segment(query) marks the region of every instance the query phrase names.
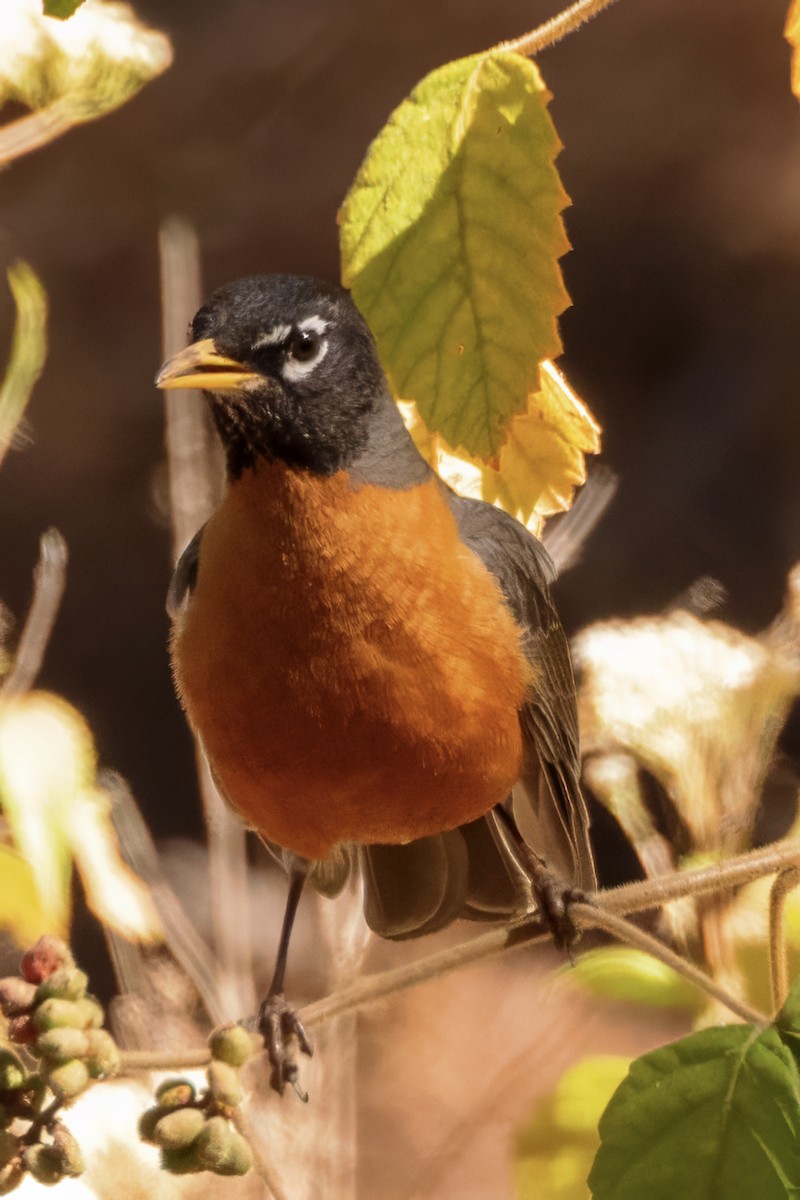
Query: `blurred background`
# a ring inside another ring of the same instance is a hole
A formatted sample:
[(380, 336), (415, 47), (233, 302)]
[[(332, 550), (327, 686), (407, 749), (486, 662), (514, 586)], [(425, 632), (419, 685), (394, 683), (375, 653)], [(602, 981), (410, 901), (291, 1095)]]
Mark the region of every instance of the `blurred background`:
[[(162, 218), (177, 212), (194, 222), (201, 240), (205, 291), (244, 274), (283, 270), (338, 277), (336, 212), (369, 143), (391, 111), (430, 68), (533, 27), (557, 9), (541, 0), (306, 0), (301, 6), (260, 0), (137, 0), (136, 12), (173, 39), (175, 64), (128, 105), (14, 164), (1, 181), (0, 266), (22, 256), (34, 266), (48, 290), (51, 308), (51, 355), (28, 410), (29, 443), (7, 459), (0, 477), (1, 598), (19, 618), (26, 612), (39, 533), (55, 524), (71, 548), (68, 589), (40, 682), (73, 700), (92, 724), (103, 763), (126, 776), (156, 837), (202, 836), (192, 745), (174, 696), (167, 667), (164, 597), (171, 569), (165, 480), (162, 399), (151, 384), (161, 360), (157, 234)], [(797, 102), (789, 90), (789, 50), (782, 37), (787, 0), (639, 0), (620, 3), (539, 59), (564, 149), (558, 163), (572, 204), (565, 217), (573, 250), (562, 263), (573, 306), (563, 317), (564, 371), (604, 428), (604, 459), (620, 477), (617, 496), (581, 560), (558, 584), (558, 605), (570, 634), (597, 618), (659, 612), (703, 574), (717, 578), (729, 595), (723, 616), (750, 632), (763, 628), (780, 608), (786, 571), (800, 555), (800, 335), (800, 149)], [(0, 295), (0, 326), (4, 358), (14, 313), (5, 290)], [(786, 747), (800, 754), (800, 737), (790, 721)]]

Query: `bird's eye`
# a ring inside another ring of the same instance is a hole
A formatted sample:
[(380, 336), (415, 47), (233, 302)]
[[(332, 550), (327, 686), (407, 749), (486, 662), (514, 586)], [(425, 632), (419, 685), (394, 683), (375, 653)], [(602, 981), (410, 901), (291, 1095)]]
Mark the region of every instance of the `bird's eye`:
[(292, 332), (285, 346), (288, 357), (298, 363), (310, 363), (316, 358), (320, 351), (322, 340), (320, 334), (313, 330), (298, 330)]

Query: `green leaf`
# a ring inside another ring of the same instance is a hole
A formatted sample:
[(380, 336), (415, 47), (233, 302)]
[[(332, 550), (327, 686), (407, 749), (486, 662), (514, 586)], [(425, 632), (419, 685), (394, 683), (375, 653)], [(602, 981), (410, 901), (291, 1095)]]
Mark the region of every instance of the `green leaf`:
[(565, 973), (568, 980), (584, 987), (598, 997), (638, 1003), (656, 1007), (676, 1007), (698, 1012), (705, 1006), (705, 999), (702, 993), (671, 968), (639, 950), (622, 946), (612, 946), (588, 951), (579, 956), (573, 968), (566, 968)]
[(70, 17), (85, 0), (43, 0), (43, 12), (45, 16), (53, 17), (59, 19), (66, 19)]
[(429, 74), (395, 112), (372, 145), (341, 210), (342, 276), (373, 331), (396, 397), (414, 401), (430, 430), (481, 459), (499, 454), (508, 420), (524, 409), (528, 395), (538, 389), (539, 362), (561, 352), (555, 317), (569, 304), (557, 262), (568, 246), (559, 214), (567, 201), (553, 163), (560, 146), (547, 111), (547, 93), (535, 65), (513, 53), (495, 52), (453, 62)]
[(11, 444), (33, 388), (41, 373), (46, 357), (47, 298), (43, 286), (30, 266), (19, 260), (8, 270), (8, 282), (16, 307), (17, 313), (9, 363), (0, 390), (0, 462)]
[(603, 1109), (628, 1069), (630, 1059), (614, 1056), (598, 1056), (584, 1060), (564, 1073), (554, 1093), (539, 1105), (528, 1122), (517, 1134), (514, 1159), (515, 1193), (518, 1200), (588, 1200), (586, 1178), (599, 1142), (597, 1124)]
[(739, 1025), (705, 1030), (635, 1060), (629, 1073), (613, 1097), (600, 1122), (601, 1145), (588, 1179), (594, 1200), (716, 1200), (783, 1200), (800, 1189), (800, 1156), (797, 1149), (800, 1120), (800, 1079), (797, 1063), (775, 1029), (760, 1031), (750, 1026)]

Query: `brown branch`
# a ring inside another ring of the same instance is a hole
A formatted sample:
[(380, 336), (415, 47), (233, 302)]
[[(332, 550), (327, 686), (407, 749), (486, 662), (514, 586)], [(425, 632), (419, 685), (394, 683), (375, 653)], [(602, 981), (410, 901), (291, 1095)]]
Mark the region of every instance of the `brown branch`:
[[(510, 925), (492, 930), (457, 946), (445, 949), (416, 962), (364, 977), (301, 1010), (299, 1016), (306, 1027), (311, 1028), (343, 1013), (357, 1011), (369, 1004), (460, 968), (521, 946), (547, 940), (549, 936), (538, 916), (534, 915)], [(606, 928), (610, 918), (657, 907), (669, 900), (724, 891), (800, 863), (800, 843), (786, 840), (745, 854), (718, 865), (688, 870), (599, 893), (591, 905), (580, 906), (582, 921)], [(209, 1058), (205, 1051), (190, 1051), (183, 1059), (179, 1053), (166, 1059), (155, 1052), (123, 1052), (123, 1069), (130, 1071), (161, 1068), (168, 1069), (205, 1065)], [(734, 1011), (742, 1012), (741, 1002), (729, 995), (712, 982), (713, 992), (706, 986), (707, 978), (701, 971), (694, 981)], [(747, 1009), (748, 1019), (761, 1023), (765, 1018), (754, 1010)]]
[(526, 56), (532, 56), (556, 43), (614, 2), (614, 0), (579, 0), (568, 8), (530, 32), (518, 38), (499, 43), (494, 49), (498, 51), (516, 52)]
[(38, 675), (58, 612), (66, 583), (67, 547), (62, 535), (54, 528), (42, 535), (40, 542), (40, 557), (34, 573), (34, 591), (31, 606), (19, 641), (14, 663), (2, 687), (3, 697), (22, 694), (32, 687)]
[(789, 989), (789, 984), (785, 934), (785, 905), (788, 893), (800, 883), (800, 872), (796, 866), (789, 866), (780, 872), (775, 879), (770, 892), (769, 905), (769, 954), (772, 1004), (775, 1011), (779, 1010), (784, 1002)]

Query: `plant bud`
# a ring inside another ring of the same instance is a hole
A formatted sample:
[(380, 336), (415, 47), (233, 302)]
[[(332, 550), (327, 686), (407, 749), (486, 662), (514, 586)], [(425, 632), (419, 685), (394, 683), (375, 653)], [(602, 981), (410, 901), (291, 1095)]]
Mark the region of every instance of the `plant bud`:
[(140, 1139), (145, 1142), (153, 1145), (157, 1144), (154, 1135), (156, 1127), (165, 1114), (165, 1110), (159, 1106), (148, 1108), (139, 1118), (138, 1127), (138, 1131)]
[(64, 966), (57, 969), (42, 982), (36, 990), (36, 1004), (40, 1003), (45, 1000), (51, 998), (64, 999), (74, 1001), (82, 999), (86, 994), (88, 979), (86, 973), (75, 967), (68, 967)]
[(200, 1172), (204, 1169), (198, 1162), (196, 1149), (194, 1145), (179, 1149), (171, 1149), (161, 1148), (161, 1165), (162, 1169), (176, 1175), (181, 1175)]
[(39, 1032), (30, 1015), (13, 1017), (8, 1024), (8, 1038), (17, 1045), (31, 1046), (37, 1039)]
[(263, 1040), (256, 1037), (239, 1024), (230, 1024), (214, 1030), (210, 1036), (208, 1042), (211, 1053), (213, 1059), (222, 1061), (235, 1068), (241, 1067), (251, 1058), (258, 1049), (263, 1049)]
[(45, 1078), (50, 1088), (59, 1099), (67, 1101), (73, 1099), (84, 1091), (89, 1082), (89, 1073), (85, 1063), (79, 1059), (75, 1058), (51, 1068), (47, 1067), (43, 1072)]
[(102, 1078), (117, 1074), (121, 1064), (121, 1058), (119, 1049), (112, 1035), (104, 1029), (89, 1029), (84, 1035), (88, 1043), (88, 1054), (86, 1058), (86, 1064), (91, 1078)]
[(5, 1048), (0, 1048), (0, 1091), (12, 1091), (22, 1087), (26, 1079), (27, 1072), (22, 1062), (12, 1050)]
[(74, 960), (68, 946), (63, 940), (52, 935), (45, 935), (30, 949), (23, 956), (21, 962), (21, 973), (28, 982), (38, 985), (55, 971), (64, 966), (74, 966)]
[(35, 1008), (32, 1018), (33, 1022), (40, 1032), (45, 1032), (52, 1029), (69, 1027), (79, 1029), (86, 1027), (83, 1022), (83, 1015), (77, 1003), (62, 999), (51, 998), (45, 1000)]
[(92, 996), (87, 995), (74, 1002), (80, 1014), (80, 1028), (87, 1029), (93, 1028), (98, 1029), (104, 1025), (105, 1015), (102, 1005)]
[(197, 1108), (182, 1108), (170, 1111), (160, 1119), (155, 1128), (153, 1138), (156, 1144), (165, 1149), (182, 1149), (192, 1144), (198, 1136), (205, 1124), (204, 1114)]
[(87, 1034), (80, 1029), (68, 1027), (50, 1029), (41, 1035), (35, 1044), (34, 1051), (36, 1055), (54, 1063), (60, 1063), (75, 1058), (84, 1058), (89, 1050), (89, 1042)]
[(162, 1107), (168, 1109), (183, 1107), (194, 1102), (196, 1094), (195, 1089), (191, 1082), (185, 1079), (177, 1078), (169, 1078), (161, 1083), (156, 1090), (156, 1098)]
[(16, 976), (11, 976), (0, 979), (0, 1008), (7, 1017), (16, 1017), (26, 1012), (33, 1004), (36, 993), (36, 986)]
[(54, 1146), (45, 1145), (38, 1143), (33, 1145), (26, 1147), (23, 1153), (23, 1162), (32, 1177), (40, 1183), (48, 1186), (59, 1182), (63, 1177), (64, 1173), (60, 1154)]
[(243, 1091), (239, 1075), (235, 1068), (224, 1062), (213, 1060), (207, 1071), (208, 1082), (213, 1098), (219, 1103), (227, 1107), (235, 1107), (240, 1104), (243, 1098)]
[(69, 1130), (63, 1123), (56, 1121), (52, 1127), (53, 1145), (60, 1155), (63, 1174), (72, 1177), (77, 1177), (84, 1173), (85, 1166), (78, 1142)]
[(6, 1168), (20, 1152), (21, 1147), (18, 1138), (6, 1130), (0, 1131), (0, 1168)]

